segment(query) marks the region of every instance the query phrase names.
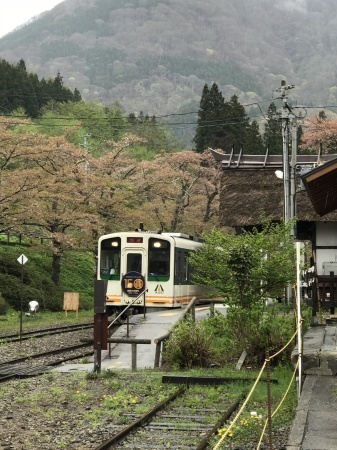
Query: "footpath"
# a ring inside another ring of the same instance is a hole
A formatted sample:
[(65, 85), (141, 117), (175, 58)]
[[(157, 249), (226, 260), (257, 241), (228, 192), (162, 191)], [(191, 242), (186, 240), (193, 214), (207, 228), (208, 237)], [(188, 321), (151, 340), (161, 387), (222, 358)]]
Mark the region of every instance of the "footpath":
[[(287, 450), (337, 450), (337, 444), (337, 325), (320, 325), (310, 328), (303, 337), (303, 346), (302, 369), (304, 373), (304, 381), (296, 412), (296, 416), (292, 426), (288, 441)], [(298, 349), (294, 348), (292, 356), (293, 363), (298, 359)]]

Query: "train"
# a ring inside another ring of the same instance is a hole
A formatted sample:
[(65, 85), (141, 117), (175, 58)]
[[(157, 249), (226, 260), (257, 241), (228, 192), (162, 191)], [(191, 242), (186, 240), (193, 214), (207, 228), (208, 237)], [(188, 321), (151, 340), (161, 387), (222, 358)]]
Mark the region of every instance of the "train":
[(193, 284), (193, 268), (189, 261), (189, 255), (203, 245), (202, 239), (182, 233), (158, 232), (150, 232), (140, 228), (135, 231), (106, 234), (100, 237), (98, 241), (97, 280), (107, 280), (106, 287), (106, 309), (108, 314), (121, 313), (130, 303), (140, 314), (144, 309), (144, 296), (146, 311), (181, 307), (187, 304), (194, 297), (199, 300), (209, 297), (209, 290), (205, 287)]

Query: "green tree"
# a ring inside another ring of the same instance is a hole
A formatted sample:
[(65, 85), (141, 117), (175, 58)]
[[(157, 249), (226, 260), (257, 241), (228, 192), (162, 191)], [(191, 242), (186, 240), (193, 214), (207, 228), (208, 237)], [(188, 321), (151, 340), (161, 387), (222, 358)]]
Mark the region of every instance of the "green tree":
[(228, 102), (225, 101), (215, 82), (209, 90), (207, 83), (204, 87), (200, 103), (200, 107), (198, 113), (197, 127), (194, 141), (196, 145), (196, 150), (199, 154), (209, 147), (214, 148), (219, 148), (227, 152), (231, 151), (232, 147), (237, 150), (247, 148), (249, 153), (261, 145), (257, 123), (250, 124), (244, 106), (240, 104), (237, 96), (234, 94)]
[(201, 153), (209, 147), (216, 148), (222, 148), (223, 144), (223, 126), (222, 122), (224, 114), (224, 99), (221, 92), (220, 92), (216, 83), (213, 83), (210, 89), (206, 83), (204, 86), (198, 112), (197, 127), (194, 139), (196, 146), (196, 152)]
[(205, 236), (205, 244), (202, 248), (191, 255), (190, 262), (194, 266), (196, 283), (207, 286), (213, 289), (214, 293), (224, 298), (224, 302), (229, 306), (226, 319), (222, 324), (221, 333), (227, 342), (234, 343), (235, 350), (239, 353), (246, 349), (250, 361), (259, 362), (263, 361), (266, 349), (276, 351), (283, 347), (285, 340), (285, 336), (289, 336), (289, 319), (276, 313), (277, 304), (273, 307), (266, 306), (266, 299), (283, 296), (285, 286), (294, 281), (295, 275), (294, 267), (295, 249), (290, 233), (290, 224), (266, 222), (261, 232), (256, 229), (251, 232), (244, 232), (238, 235), (233, 235), (215, 230)]
[(244, 148), (244, 153), (249, 154), (256, 155), (265, 153), (265, 148), (262, 137), (260, 133), (259, 127), (257, 122), (258, 121), (254, 120), (252, 122), (247, 128), (246, 142)]
[(143, 145), (149, 152), (154, 154), (159, 153), (162, 151), (168, 151), (171, 145), (170, 144), (173, 140), (171, 135), (163, 124), (158, 123), (155, 116), (147, 116), (141, 110), (137, 117), (133, 112), (128, 117), (128, 121), (131, 126), (130, 131), (135, 135), (139, 136), (143, 140)]
[(222, 137), (223, 141), (222, 145), (222, 149), (228, 152), (233, 148), (238, 150), (245, 147), (247, 140), (247, 131), (250, 126), (249, 123), (249, 119), (246, 113), (244, 107), (240, 103), (237, 96), (233, 95), (229, 102), (225, 102), (224, 108), (225, 114), (223, 125), (223, 135)]
[(290, 232), (290, 224), (275, 224), (267, 221), (260, 232), (256, 229), (250, 232), (244, 232), (238, 235), (233, 235), (214, 230), (210, 233), (205, 235), (205, 245), (193, 255), (191, 261), (196, 271), (195, 279), (198, 284), (205, 284), (213, 288), (219, 295), (223, 296), (230, 305), (236, 306), (240, 305), (249, 309), (254, 303), (262, 301), (269, 297), (274, 297), (282, 295), (285, 286), (294, 280), (293, 264), (295, 255), (294, 247)]
[(279, 114), (277, 113), (277, 109), (275, 104), (273, 101), (268, 108), (267, 117), (267, 122), (265, 126), (265, 130), (263, 138), (264, 143), (265, 147), (269, 149), (269, 154), (278, 155), (282, 154), (283, 149), (282, 148), (282, 125)]

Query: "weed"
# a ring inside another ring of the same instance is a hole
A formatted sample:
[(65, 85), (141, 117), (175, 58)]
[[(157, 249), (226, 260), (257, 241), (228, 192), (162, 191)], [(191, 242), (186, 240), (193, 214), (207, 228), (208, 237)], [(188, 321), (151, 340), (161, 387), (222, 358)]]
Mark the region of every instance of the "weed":
[(222, 437), (227, 431), (230, 428), (230, 430), (227, 435), (228, 438), (232, 440), (241, 440), (246, 441), (260, 436), (264, 423), (262, 414), (258, 415), (254, 412), (249, 415), (246, 415), (241, 418), (238, 423), (231, 427), (225, 427), (218, 430), (219, 437)]

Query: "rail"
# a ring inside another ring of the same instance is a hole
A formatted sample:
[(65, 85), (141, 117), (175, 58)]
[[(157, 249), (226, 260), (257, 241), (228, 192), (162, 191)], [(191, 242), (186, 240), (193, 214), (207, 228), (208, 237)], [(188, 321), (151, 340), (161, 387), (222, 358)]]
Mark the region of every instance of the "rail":
[(108, 338), (108, 343), (122, 343), (131, 344), (132, 348), (131, 353), (131, 363), (132, 371), (136, 371), (137, 369), (137, 344), (151, 344), (151, 339), (144, 339), (124, 338)]

